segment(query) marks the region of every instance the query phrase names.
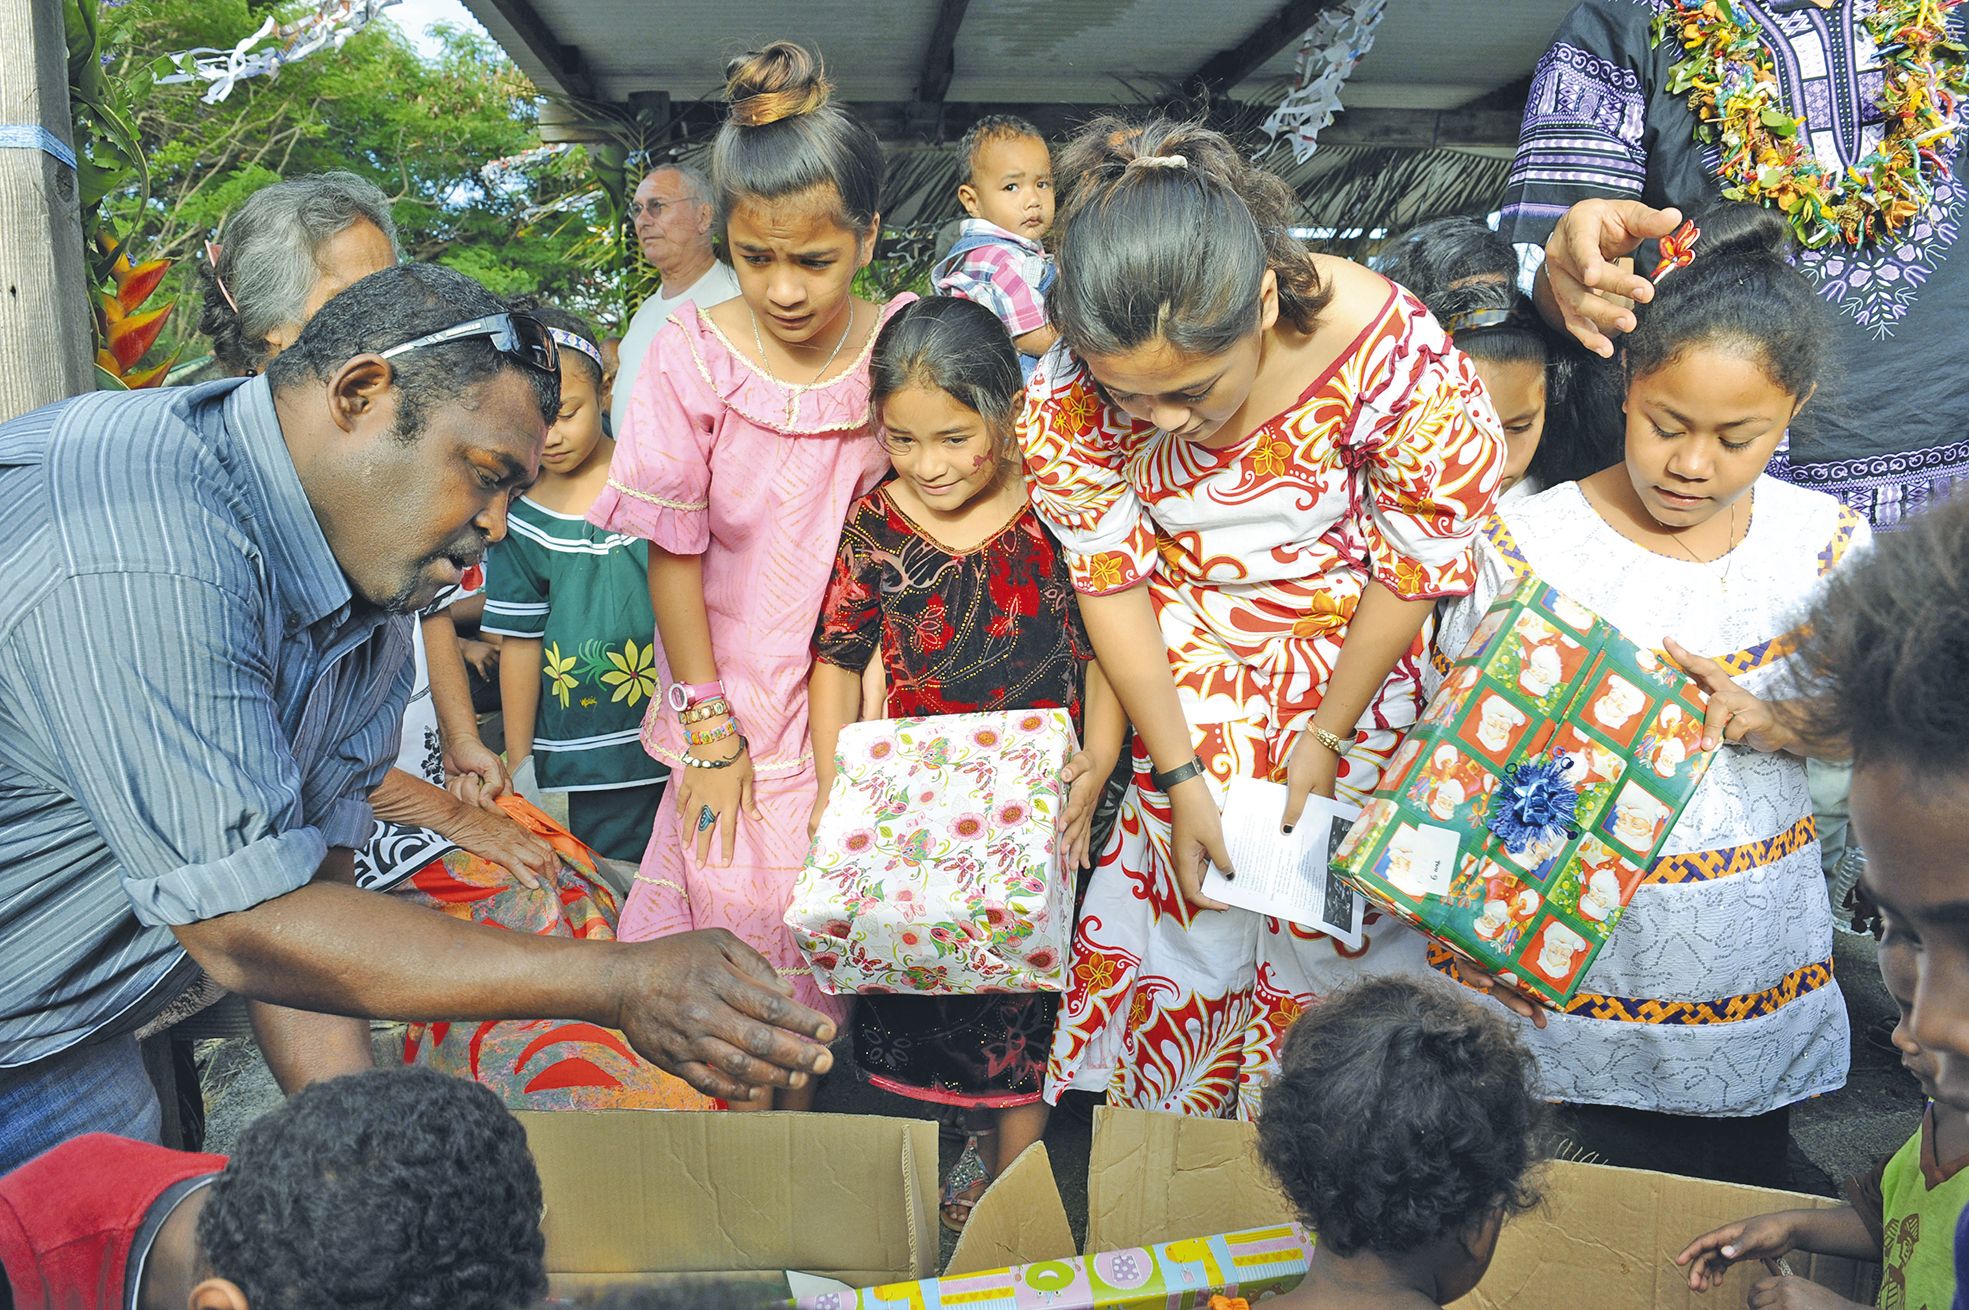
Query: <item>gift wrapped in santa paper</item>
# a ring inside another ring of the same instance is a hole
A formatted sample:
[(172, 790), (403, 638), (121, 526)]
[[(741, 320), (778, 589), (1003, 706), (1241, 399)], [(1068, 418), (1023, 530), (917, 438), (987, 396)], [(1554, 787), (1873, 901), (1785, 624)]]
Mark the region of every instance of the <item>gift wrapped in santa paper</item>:
[(1067, 795), (1061, 772), (1079, 747), (1068, 711), (1054, 708), (866, 721), (844, 727), (838, 742), (836, 778), (806, 865), (797, 880), (786, 920), (822, 988), (830, 992), (958, 994), (1065, 990), (1073, 908), (1073, 881), (1062, 873), (1057, 828)]
[(1661, 656), (1626, 639), (1602, 619), (1533, 576), (1492, 605), (1392, 760), (1379, 787), (1337, 852), (1333, 866), (1368, 898), (1531, 994), (1560, 1006), (1572, 997), (1697, 786), (1711, 757), (1700, 747), (1704, 708), (1701, 691)]

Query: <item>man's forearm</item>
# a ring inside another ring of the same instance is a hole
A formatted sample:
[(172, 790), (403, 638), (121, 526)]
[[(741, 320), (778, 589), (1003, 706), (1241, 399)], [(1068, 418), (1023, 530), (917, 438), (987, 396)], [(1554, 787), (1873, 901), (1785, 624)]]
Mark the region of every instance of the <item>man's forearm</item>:
[(376, 818), (391, 822), (415, 825), (445, 831), (448, 823), (462, 810), (469, 809), (443, 789), (400, 769), (391, 768), (369, 798)]
[(174, 929), (181, 944), (221, 986), (252, 998), (298, 1009), (393, 1020), (581, 1019), (616, 1028), (620, 997), (614, 966), (629, 949), (615, 944), (541, 937), (457, 921), (440, 913), (323, 879), (250, 909)]

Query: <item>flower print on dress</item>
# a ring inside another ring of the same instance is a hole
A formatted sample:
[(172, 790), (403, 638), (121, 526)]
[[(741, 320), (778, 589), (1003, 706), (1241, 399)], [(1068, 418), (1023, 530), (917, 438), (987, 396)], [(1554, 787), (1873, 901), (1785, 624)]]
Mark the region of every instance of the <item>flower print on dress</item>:
[(940, 651), (950, 643), (953, 632), (947, 618), (944, 599), (938, 594), (927, 601), (911, 629), (911, 640), (918, 649), (927, 652)]
[(1007, 829), (1019, 829), (1027, 823), (1031, 814), (1031, 806), (1022, 801), (1009, 801), (995, 808), (992, 815), (993, 822), (999, 827)]
[(615, 687), (611, 700), (626, 700), (631, 707), (656, 696), (658, 676), (654, 664), (654, 642), (640, 646), (632, 639), (627, 641), (622, 653), (608, 652), (608, 658), (615, 667), (601, 676), (602, 684)]
[(561, 656), (558, 643), (547, 645), (543, 652), (543, 672), (549, 684), (549, 688), (564, 709), (570, 707), (570, 694), (579, 684), (573, 672), (579, 660), (577, 655)]

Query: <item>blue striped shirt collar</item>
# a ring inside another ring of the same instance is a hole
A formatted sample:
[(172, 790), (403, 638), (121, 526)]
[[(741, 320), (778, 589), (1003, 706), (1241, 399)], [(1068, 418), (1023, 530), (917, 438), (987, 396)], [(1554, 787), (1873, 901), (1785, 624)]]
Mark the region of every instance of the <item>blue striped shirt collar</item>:
[(263, 374), (245, 381), (225, 399), (224, 423), (245, 457), (265, 519), (263, 533), (255, 533), (273, 568), (281, 597), (303, 625), (312, 625), (348, 607), (354, 598), (349, 584), (327, 541), (300, 480), (279, 423), (268, 380)]

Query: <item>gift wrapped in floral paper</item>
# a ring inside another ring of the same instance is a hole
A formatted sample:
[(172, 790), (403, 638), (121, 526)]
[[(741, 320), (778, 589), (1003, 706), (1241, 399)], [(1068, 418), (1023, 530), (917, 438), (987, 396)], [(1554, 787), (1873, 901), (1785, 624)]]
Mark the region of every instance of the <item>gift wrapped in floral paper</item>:
[(824, 991), (942, 995), (1065, 990), (1073, 906), (1072, 878), (1062, 875), (1057, 831), (1067, 792), (1060, 773), (1079, 746), (1071, 719), (1064, 709), (991, 712), (871, 721), (849, 725), (840, 733), (834, 787), (785, 919)]
[(1642, 648), (1534, 576), (1490, 607), (1335, 856), (1334, 866), (1367, 897), (1527, 992), (1558, 1006), (1570, 1000), (1705, 772), (1710, 756), (1700, 748), (1705, 702), (1696, 687), (1660, 655)]

